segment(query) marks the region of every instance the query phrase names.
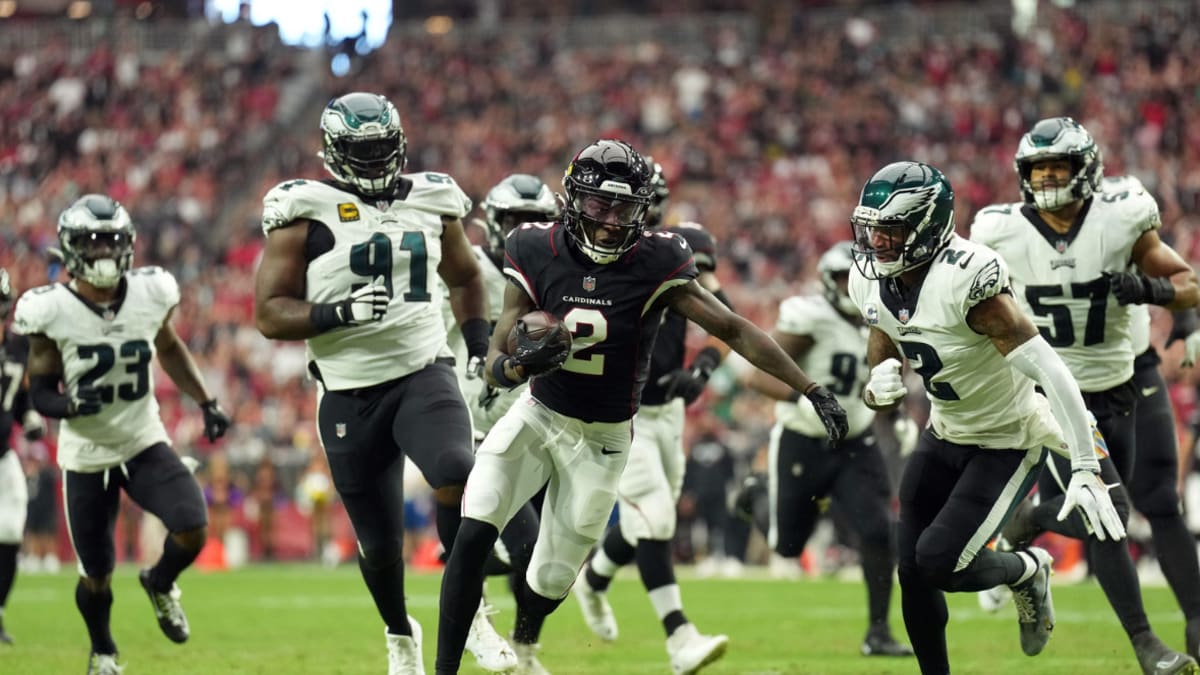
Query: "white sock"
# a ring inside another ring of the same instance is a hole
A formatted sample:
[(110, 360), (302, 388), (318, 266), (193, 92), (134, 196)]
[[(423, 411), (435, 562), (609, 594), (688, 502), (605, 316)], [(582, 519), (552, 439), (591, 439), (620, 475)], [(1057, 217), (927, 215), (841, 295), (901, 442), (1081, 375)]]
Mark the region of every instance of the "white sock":
[(592, 571), (599, 576), (610, 578), (614, 576), (620, 567), (610, 559), (605, 553), (602, 547), (597, 549), (591, 560), (590, 565)]
[(1031, 578), (1039, 568), (1038, 561), (1034, 555), (1027, 551), (1019, 551), (1017, 554), (1023, 562), (1025, 567), (1025, 571), (1017, 581), (1009, 585), (1016, 585), (1024, 582)]
[(682, 602), (680, 589), (677, 584), (671, 584), (654, 589), (648, 593), (649, 598), (661, 622), (671, 611), (682, 611)]

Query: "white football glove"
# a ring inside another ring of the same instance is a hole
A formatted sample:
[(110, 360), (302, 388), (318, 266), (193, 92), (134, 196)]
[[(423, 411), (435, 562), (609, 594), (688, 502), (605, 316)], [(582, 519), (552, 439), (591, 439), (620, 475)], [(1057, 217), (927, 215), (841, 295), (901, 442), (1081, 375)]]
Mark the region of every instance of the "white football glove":
[(865, 389), (867, 402), (875, 405), (884, 406), (890, 405), (902, 399), (907, 393), (900, 373), (902, 365), (898, 359), (889, 358), (875, 366), (870, 373), (870, 379)]
[(354, 326), (381, 320), (387, 311), (390, 298), (382, 277), (379, 277), (370, 283), (356, 290), (344, 301), (337, 308), (338, 318), (346, 325)]
[(45, 420), (39, 413), (32, 409), (26, 411), (21, 424), (24, 438), (30, 441), (38, 440), (44, 436), (47, 428)]
[(1200, 331), (1191, 332), (1184, 340), (1185, 350), (1185, 355), (1181, 365), (1184, 367), (1192, 367), (1200, 357)]
[(1106, 485), (1100, 475), (1086, 470), (1073, 472), (1067, 489), (1063, 506), (1057, 516), (1058, 521), (1064, 521), (1077, 506), (1081, 510), (1086, 526), (1100, 540), (1112, 539), (1121, 540), (1127, 535), (1119, 515), (1110, 498), (1109, 491), (1113, 486)]
[(905, 457), (912, 453), (916, 446), (920, 436), (921, 430), (915, 421), (908, 417), (904, 416), (899, 416), (893, 424), (893, 428), (898, 444), (898, 450), (901, 457)]

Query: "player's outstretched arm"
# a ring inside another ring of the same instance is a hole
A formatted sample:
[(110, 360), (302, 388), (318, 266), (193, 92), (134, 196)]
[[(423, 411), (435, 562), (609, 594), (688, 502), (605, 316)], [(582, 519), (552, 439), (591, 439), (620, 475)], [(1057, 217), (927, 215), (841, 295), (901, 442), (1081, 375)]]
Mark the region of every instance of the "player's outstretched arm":
[[(1114, 292), (1122, 304), (1142, 303), (1159, 304), (1172, 311), (1178, 311), (1196, 307), (1200, 302), (1200, 284), (1194, 270), (1177, 252), (1163, 241), (1154, 229), (1144, 233), (1135, 244), (1131, 255), (1132, 261), (1141, 271), (1114, 275)], [(1122, 294), (1129, 295), (1123, 299)]]
[(209, 392), (201, 374), (190, 352), (173, 328), (171, 321), (174, 312), (173, 308), (168, 314), (155, 337), (155, 346), (159, 361), (166, 373), (181, 391), (193, 399), (201, 408), (204, 414), (205, 434), (211, 442), (225, 434), (232, 422)]
[(461, 219), (443, 216), (442, 258), (437, 271), (448, 286), (451, 308), (463, 335), (469, 360), (467, 376), (477, 376), (481, 370), (488, 350), (490, 323), (487, 318), (488, 314), (487, 299), (480, 268), (464, 229)]
[(526, 292), (514, 283), (510, 283), (505, 287), (504, 304), (490, 339), (485, 376), (488, 383), (492, 386), (510, 389), (524, 382), (526, 378), (523, 368), (515, 363), (507, 352), (507, 338), (519, 318), (536, 309), (536, 305)]
[[(746, 379), (745, 383), (748, 387), (773, 400), (782, 401), (791, 400), (794, 390), (777, 378), (761, 370), (754, 369)], [(768, 335), (795, 361), (800, 361), (811, 348), (815, 342), (812, 336), (789, 333), (775, 329)]]

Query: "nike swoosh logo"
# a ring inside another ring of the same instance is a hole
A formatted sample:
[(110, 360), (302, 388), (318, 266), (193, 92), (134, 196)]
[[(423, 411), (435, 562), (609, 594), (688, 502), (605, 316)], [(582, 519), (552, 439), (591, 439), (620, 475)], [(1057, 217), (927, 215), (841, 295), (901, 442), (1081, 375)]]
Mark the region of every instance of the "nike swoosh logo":
[(1141, 395), (1144, 397), (1150, 397), (1158, 391), (1159, 387), (1153, 386), (1141, 389)]
[(1179, 659), (1179, 655), (1177, 654), (1168, 660), (1161, 660), (1156, 663), (1156, 668), (1161, 670), (1166, 669), (1174, 665)]
[(612, 455), (619, 454), (622, 452), (618, 450), (610, 450), (605, 446), (600, 449), (601, 454), (606, 455)]

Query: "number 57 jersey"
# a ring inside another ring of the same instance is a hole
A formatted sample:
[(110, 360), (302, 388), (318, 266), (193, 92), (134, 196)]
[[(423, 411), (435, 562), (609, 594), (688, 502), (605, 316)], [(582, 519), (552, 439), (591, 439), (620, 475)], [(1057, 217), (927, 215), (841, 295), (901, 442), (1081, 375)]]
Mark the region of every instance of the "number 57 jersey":
[(81, 384), (97, 387), (103, 406), (97, 414), (64, 419), (59, 432), (58, 463), (62, 468), (79, 472), (94, 472), (117, 466), (158, 442), (170, 443), (154, 396), (153, 361), (156, 353), (155, 339), (171, 309), (177, 305), (181, 296), (175, 278), (159, 267), (143, 267), (126, 273), (119, 284), (117, 299), (110, 307), (100, 307), (86, 300), (63, 283), (33, 288), (22, 295), (14, 312), (14, 331), (26, 335), (42, 335), (55, 343), (62, 357), (65, 391), (73, 394)]

